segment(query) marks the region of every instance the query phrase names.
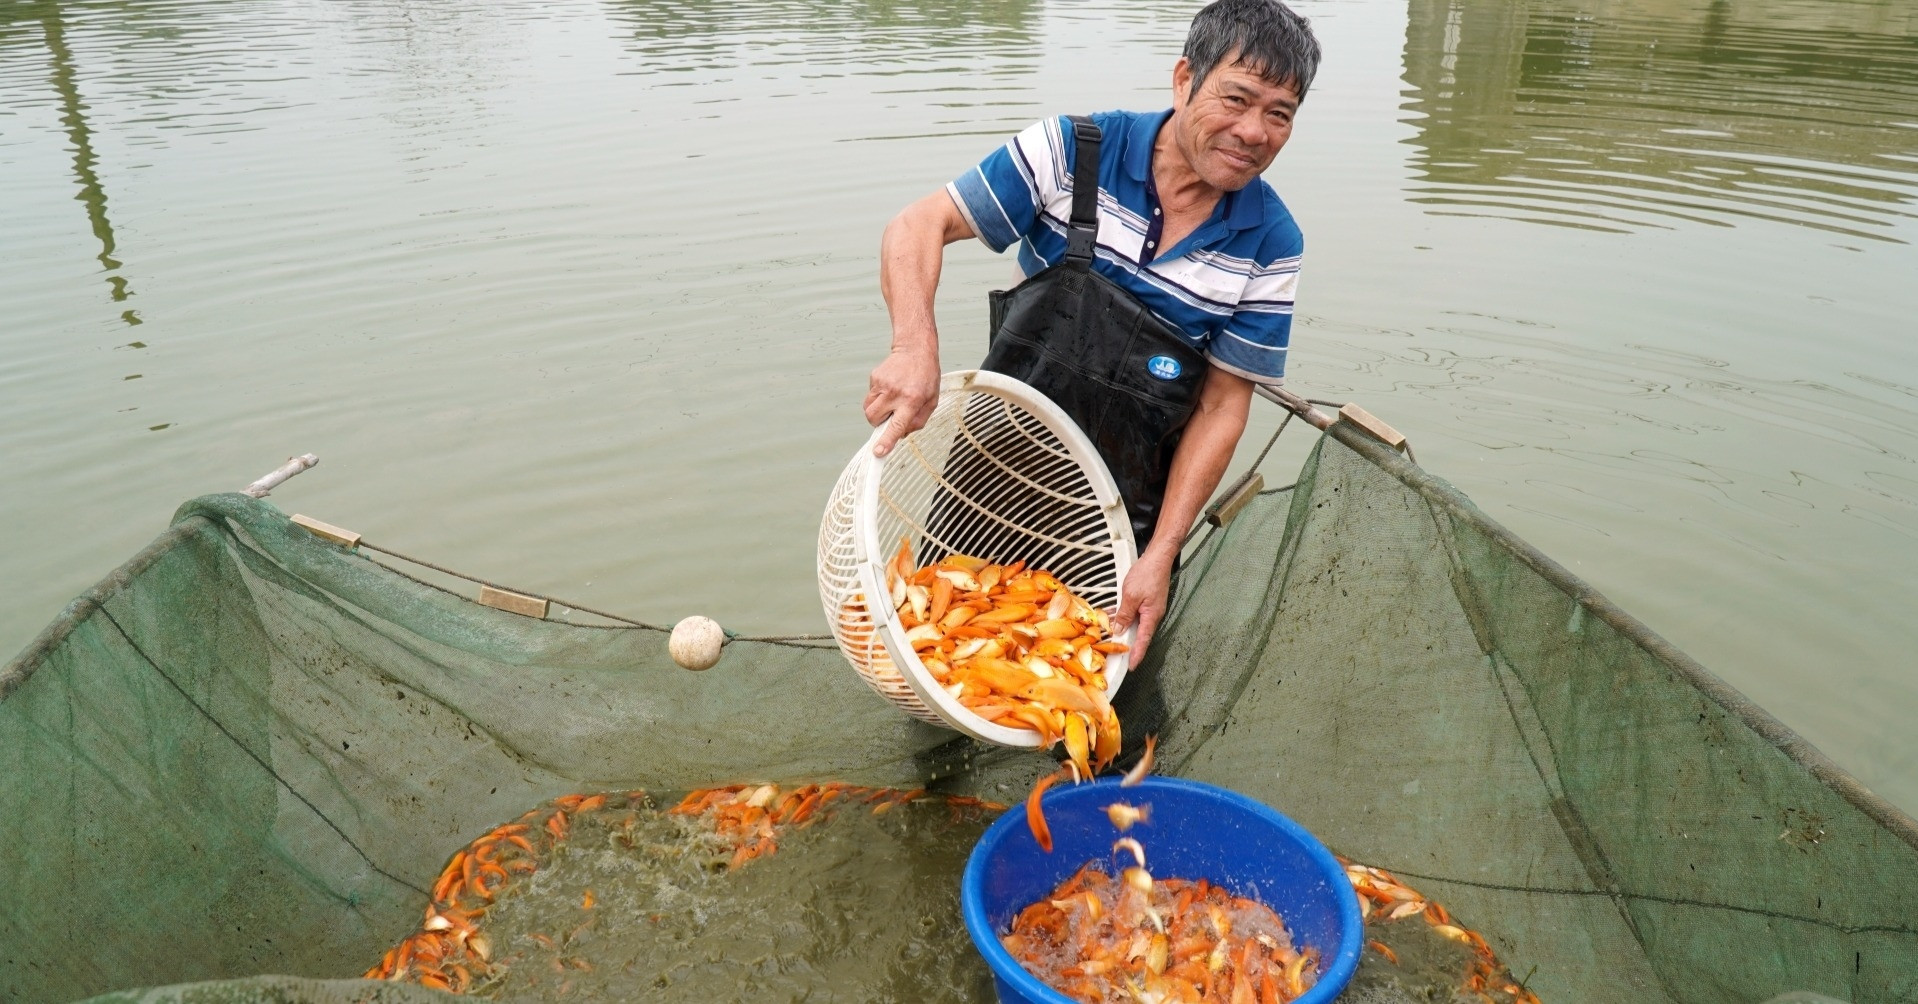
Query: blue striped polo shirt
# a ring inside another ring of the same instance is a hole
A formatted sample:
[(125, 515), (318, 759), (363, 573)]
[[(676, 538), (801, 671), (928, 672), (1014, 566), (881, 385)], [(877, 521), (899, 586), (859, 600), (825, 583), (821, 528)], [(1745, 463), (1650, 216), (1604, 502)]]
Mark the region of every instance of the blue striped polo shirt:
[[(1146, 248), (1156, 201), (1150, 187), (1152, 149), (1159, 130), (1172, 112), (1111, 111), (1090, 116), (1103, 132), (1099, 170), (1099, 223), (1094, 267), (1183, 334), (1216, 366), (1257, 383), (1282, 384), (1303, 242), (1301, 232), (1281, 200), (1262, 178), (1223, 196), (1209, 218), (1173, 248)], [(1062, 117), (1036, 122), (946, 188), (978, 238), (997, 253), (1018, 242), (1020, 267), (1028, 277), (1064, 259), (1072, 199), (1075, 151), (1069, 119)]]

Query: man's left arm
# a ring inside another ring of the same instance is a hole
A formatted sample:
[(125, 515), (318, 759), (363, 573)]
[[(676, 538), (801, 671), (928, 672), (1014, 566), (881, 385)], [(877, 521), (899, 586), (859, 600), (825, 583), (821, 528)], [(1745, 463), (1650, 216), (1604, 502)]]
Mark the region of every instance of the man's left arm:
[(1283, 381), (1303, 240), (1287, 216), (1284, 227), (1274, 227), (1257, 257), (1268, 263), (1251, 270), (1232, 319), (1213, 338), (1207, 348), (1208, 372), (1199, 403), (1176, 450), (1154, 538), (1122, 584), (1120, 610), (1114, 626), (1120, 630), (1137, 622), (1133, 661), (1141, 660), (1167, 606), (1171, 572), (1187, 532), (1218, 485), (1244, 429), (1255, 384), (1279, 384)]
[(1134, 666), (1143, 658), (1158, 624), (1166, 611), (1171, 573), (1189, 528), (1218, 485), (1231, 460), (1246, 423), (1254, 384), (1244, 377), (1211, 364), (1195, 410), (1175, 452), (1154, 537), (1122, 583), (1120, 608), (1115, 621), (1115, 631), (1122, 631), (1136, 622), (1139, 627), (1131, 649)]

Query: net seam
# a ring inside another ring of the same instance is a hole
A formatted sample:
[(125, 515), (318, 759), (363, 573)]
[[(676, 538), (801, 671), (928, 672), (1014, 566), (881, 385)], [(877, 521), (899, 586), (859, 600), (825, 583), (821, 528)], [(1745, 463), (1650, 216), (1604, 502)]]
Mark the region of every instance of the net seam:
[[(200, 704), (149, 656), (103, 604), (98, 610), (133, 650), (195, 710), (251, 759), (269, 776), (331, 829), (377, 873), (423, 896), (430, 895), (427, 890), (387, 871), (369, 855), (324, 812), (289, 783)], [(357, 903), (350, 897), (334, 894), (339, 901), (357, 909)]]
[(195, 515), (170, 526), (152, 541), (74, 600), (13, 659), (0, 667), (0, 701), (4, 701), (26, 684), (51, 655), (58, 648), (108, 600), (122, 592), (138, 576), (186, 538), (215, 524), (209, 517)]

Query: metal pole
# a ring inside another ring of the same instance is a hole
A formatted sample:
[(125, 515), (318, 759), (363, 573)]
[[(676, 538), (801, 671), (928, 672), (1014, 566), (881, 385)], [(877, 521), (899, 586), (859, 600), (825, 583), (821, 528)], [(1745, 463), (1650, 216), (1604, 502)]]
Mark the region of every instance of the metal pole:
[(1255, 389), (1257, 394), (1297, 415), (1316, 428), (1322, 431), (1329, 430), (1336, 420), (1320, 411), (1309, 402), (1282, 388), (1256, 384)]

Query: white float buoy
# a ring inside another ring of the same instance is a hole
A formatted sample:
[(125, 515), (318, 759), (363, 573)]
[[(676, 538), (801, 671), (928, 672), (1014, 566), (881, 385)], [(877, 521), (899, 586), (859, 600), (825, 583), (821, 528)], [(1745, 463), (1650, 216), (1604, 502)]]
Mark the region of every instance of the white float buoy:
[(687, 670), (702, 671), (714, 666), (720, 658), (725, 636), (720, 624), (707, 617), (695, 615), (682, 619), (673, 628), (669, 641), (669, 652), (676, 663)]

